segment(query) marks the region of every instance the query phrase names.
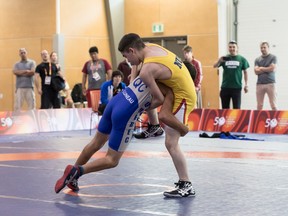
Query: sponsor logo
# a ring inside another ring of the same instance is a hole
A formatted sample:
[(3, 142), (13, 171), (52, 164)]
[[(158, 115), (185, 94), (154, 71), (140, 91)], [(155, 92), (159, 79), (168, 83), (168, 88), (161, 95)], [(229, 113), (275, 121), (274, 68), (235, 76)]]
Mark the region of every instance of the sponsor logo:
[(273, 128), (277, 126), (278, 124), (278, 123), (277, 119), (273, 118), (274, 119), (267, 118), (265, 122), (265, 127), (267, 128), (268, 127)]
[(182, 67), (182, 63), (181, 59), (177, 56), (175, 58), (174, 64), (177, 66), (181, 69)]
[(214, 121), (214, 125), (219, 125), (220, 126), (224, 125), (226, 121), (224, 117), (215, 117)]
[(9, 117), (5, 118), (1, 118), (0, 120), (2, 120), (0, 122), (2, 127), (11, 127), (13, 124), (13, 120)]

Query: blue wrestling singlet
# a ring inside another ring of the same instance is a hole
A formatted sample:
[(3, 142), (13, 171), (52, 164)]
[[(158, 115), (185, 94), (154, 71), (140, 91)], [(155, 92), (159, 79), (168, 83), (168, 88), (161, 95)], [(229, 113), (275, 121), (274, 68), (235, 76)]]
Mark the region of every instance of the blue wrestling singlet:
[(116, 151), (125, 151), (132, 138), (133, 133), (137, 119), (141, 114), (145, 110), (150, 107), (152, 97), (149, 89), (138, 76), (129, 86), (120, 93), (119, 93), (111, 99), (107, 105), (98, 126), (98, 131), (105, 134), (110, 134), (108, 143), (109, 147)]

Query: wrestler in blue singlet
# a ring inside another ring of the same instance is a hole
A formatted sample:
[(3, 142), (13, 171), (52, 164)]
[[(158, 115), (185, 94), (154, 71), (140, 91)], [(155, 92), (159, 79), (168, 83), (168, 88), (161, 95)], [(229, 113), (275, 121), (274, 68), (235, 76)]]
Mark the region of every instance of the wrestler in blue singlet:
[(113, 97), (109, 102), (105, 110), (101, 119), (98, 127), (98, 131), (105, 134), (110, 134), (108, 143), (110, 148), (116, 151), (124, 151), (127, 147), (131, 140), (135, 126), (136, 121), (143, 111), (150, 107), (152, 98), (151, 94), (149, 89), (138, 76), (129, 86), (120, 93)]

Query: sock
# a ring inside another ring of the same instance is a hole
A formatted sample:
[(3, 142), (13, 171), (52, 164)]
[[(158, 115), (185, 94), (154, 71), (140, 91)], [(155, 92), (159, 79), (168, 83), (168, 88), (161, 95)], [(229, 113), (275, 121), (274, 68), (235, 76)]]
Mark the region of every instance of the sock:
[(77, 168), (78, 168), (79, 172), (77, 173), (76, 178), (77, 179), (84, 174), (84, 170), (83, 166), (77, 165), (74, 166)]

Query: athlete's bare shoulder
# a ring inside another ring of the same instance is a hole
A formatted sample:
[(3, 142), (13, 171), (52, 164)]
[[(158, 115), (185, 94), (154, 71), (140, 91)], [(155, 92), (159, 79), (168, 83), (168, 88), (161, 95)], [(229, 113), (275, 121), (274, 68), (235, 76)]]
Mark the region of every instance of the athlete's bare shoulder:
[(152, 57), (167, 56), (167, 54), (168, 54), (166, 50), (165, 50), (159, 46), (152, 44), (148, 44), (148, 46), (146, 46), (146, 49), (145, 58)]

